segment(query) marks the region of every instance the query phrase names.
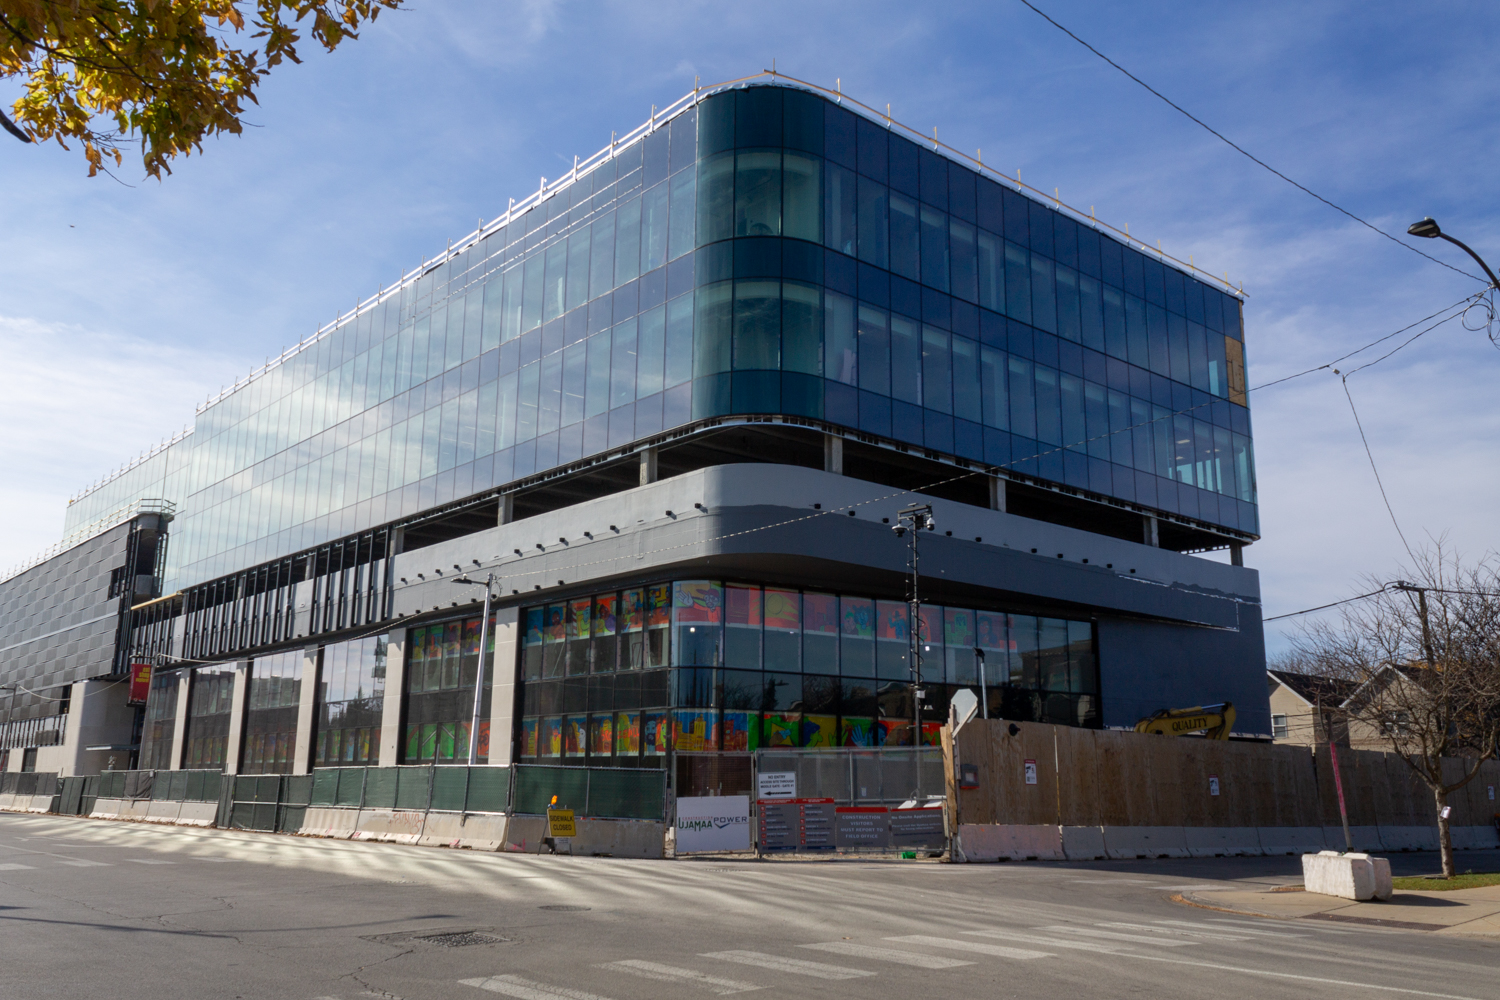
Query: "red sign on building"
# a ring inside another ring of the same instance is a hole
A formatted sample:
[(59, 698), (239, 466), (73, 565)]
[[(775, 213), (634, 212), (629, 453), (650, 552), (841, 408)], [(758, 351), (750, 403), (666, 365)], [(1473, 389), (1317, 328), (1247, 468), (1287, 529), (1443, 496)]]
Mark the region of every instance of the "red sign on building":
[(152, 667), (150, 663), (132, 663), (130, 667), (129, 695), (127, 704), (134, 706), (146, 704), (150, 687)]

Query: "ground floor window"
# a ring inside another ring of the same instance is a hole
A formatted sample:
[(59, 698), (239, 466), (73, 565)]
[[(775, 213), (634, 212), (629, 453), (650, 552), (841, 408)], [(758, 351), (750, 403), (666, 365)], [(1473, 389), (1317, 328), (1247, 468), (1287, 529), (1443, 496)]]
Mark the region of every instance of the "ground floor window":
[(288, 774), (294, 771), (297, 722), (305, 654), (301, 649), (254, 659), (250, 666), (247, 680), (244, 749), (240, 770), (243, 774)]
[[(477, 617), (413, 629), (409, 631), (403, 712), (402, 762), (409, 764), (429, 763), (450, 764), (468, 763), (474, 715), (475, 685), (479, 672), (481, 619)], [(489, 724), (493, 675), (494, 617), (490, 619), (479, 703), (477, 745), (474, 763), (486, 763), (489, 755)]]
[(142, 749), (139, 759), (139, 768), (151, 770), (166, 770), (172, 767), (179, 684), (179, 674), (153, 671), (148, 696), (142, 734)]
[[(761, 748), (913, 745), (910, 607), (901, 601), (727, 581), (697, 580), (625, 589), (522, 610), (522, 712), (520, 757), (529, 760), (647, 765), (668, 751), (748, 751)], [(923, 682), (921, 742), (935, 746), (953, 693), (984, 688), (991, 717), (1092, 727), (1101, 725), (1093, 623), (961, 606), (923, 605), (916, 625)]]
[(325, 647), (321, 655), (313, 755), (315, 767), (378, 765), (381, 738), (388, 646), (386, 636), (354, 640)]
[(189, 769), (222, 769), (226, 763), (235, 672), (233, 665), (218, 665), (195, 668), (191, 680), (182, 767)]

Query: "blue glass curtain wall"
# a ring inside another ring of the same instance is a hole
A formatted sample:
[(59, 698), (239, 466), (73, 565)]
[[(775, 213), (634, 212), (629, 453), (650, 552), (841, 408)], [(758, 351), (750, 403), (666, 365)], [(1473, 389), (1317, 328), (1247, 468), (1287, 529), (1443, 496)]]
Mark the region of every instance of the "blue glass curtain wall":
[(755, 87), (711, 96), (701, 103), (693, 417), (772, 412), (804, 415), (1244, 531), (1258, 532), (1252, 444), (1245, 395), (1239, 301), (814, 94), (787, 88)]
[(133, 478), (156, 482), (178, 505), (167, 585), (207, 579), (600, 452), (702, 417), (741, 413), (799, 414), (1244, 531), (1258, 532), (1239, 301), (815, 95), (789, 88), (758, 86), (709, 96), (535, 207), (200, 413), (192, 433)]

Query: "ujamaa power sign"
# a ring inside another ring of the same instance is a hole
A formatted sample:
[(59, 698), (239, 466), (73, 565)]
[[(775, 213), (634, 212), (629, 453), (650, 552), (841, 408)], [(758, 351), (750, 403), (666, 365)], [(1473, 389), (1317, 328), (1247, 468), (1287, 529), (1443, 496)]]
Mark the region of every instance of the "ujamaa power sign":
[(749, 796), (710, 796), (677, 798), (676, 849), (678, 854), (697, 852), (724, 851), (748, 851), (750, 847)]

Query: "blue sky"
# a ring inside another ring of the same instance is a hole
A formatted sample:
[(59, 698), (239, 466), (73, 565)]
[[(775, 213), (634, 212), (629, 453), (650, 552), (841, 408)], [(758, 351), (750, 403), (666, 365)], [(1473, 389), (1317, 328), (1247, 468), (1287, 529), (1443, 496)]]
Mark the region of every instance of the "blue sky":
[[(128, 161), (120, 180), (87, 179), (78, 153), (0, 141), (7, 195), (0, 203), (0, 355), (4, 360), (0, 567), (56, 542), (68, 496), (191, 420), (194, 405), (324, 323), (536, 187), (693, 87), (770, 67), (843, 91), (984, 158), (1151, 243), (1244, 285), (1251, 385), (1322, 363), (1464, 297), (1481, 286), (1373, 234), (1268, 174), (1139, 88), (1014, 0), (985, 3), (612, 3), (415, 0), (330, 57), (312, 52), (273, 74), (243, 136), (212, 141), (159, 184)], [(1395, 234), (1426, 214), (1500, 265), (1494, 194), (1497, 21), (1485, 4), (1091, 3), (1045, 0), (1039, 6), (1226, 135), (1338, 204)], [(1260, 570), (1268, 615), (1347, 596), (1359, 574), (1396, 575), (1405, 553), (1382, 503), (1337, 377), (1325, 371), (1252, 396), (1264, 540), (1247, 550), (1246, 563)], [(1474, 557), (1495, 548), (1492, 511), (1500, 481), (1496, 384), (1500, 350), (1452, 322), (1349, 382), (1398, 520), (1413, 546), (1438, 536)], [(1468, 268), (1456, 247), (1423, 240), (1421, 249)], [(13, 101), (19, 87), (2, 83), (0, 101)]]

